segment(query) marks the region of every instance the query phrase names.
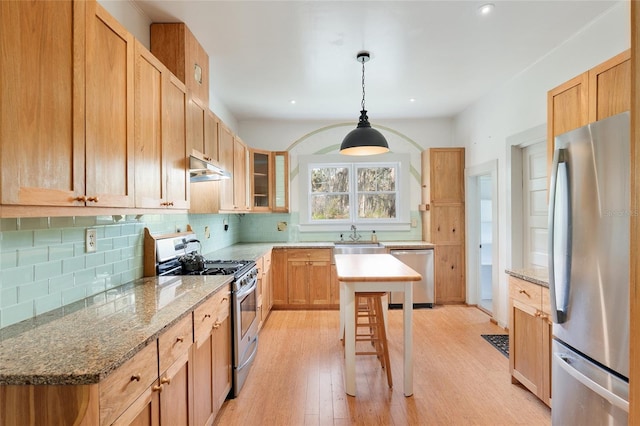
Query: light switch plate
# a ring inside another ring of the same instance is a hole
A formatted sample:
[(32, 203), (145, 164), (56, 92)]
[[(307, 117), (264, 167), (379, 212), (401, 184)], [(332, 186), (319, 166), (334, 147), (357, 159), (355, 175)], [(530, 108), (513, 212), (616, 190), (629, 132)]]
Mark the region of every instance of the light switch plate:
[(87, 253), (91, 253), (96, 252), (97, 248), (97, 240), (96, 229), (91, 228), (87, 228), (86, 230), (85, 239), (85, 252)]
[(204, 233), (205, 239), (209, 239), (210, 237), (210, 231), (209, 226), (205, 226), (204, 231)]

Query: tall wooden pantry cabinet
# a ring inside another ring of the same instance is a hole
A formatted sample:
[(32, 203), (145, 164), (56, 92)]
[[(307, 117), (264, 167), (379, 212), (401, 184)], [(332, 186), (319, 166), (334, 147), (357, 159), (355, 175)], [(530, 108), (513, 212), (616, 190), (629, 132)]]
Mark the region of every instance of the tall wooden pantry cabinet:
[(422, 162), (423, 234), (423, 240), (428, 241), (435, 244), (435, 263), (434, 267), (435, 281), (435, 303), (443, 304), (452, 303), (464, 303), (466, 299), (465, 250), (465, 210), (464, 167), (465, 153), (464, 148), (432, 148), (422, 152)]

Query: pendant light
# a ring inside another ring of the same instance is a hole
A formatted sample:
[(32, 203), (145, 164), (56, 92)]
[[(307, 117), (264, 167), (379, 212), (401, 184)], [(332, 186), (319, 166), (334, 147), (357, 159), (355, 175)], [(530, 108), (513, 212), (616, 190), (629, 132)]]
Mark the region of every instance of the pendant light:
[(367, 112), (365, 108), (365, 63), (370, 60), (370, 53), (367, 51), (362, 51), (357, 54), (356, 59), (362, 63), (362, 100), (361, 104), (362, 108), (357, 128), (348, 133), (341, 144), (340, 153), (347, 155), (372, 155), (384, 153), (389, 151), (388, 143), (382, 134), (378, 131), (372, 128), (368, 120)]

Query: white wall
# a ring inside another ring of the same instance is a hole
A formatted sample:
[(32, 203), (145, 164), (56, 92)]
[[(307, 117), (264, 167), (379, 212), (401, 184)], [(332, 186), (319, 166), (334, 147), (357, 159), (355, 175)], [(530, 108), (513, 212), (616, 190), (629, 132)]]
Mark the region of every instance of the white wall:
[[(501, 272), (512, 266), (507, 263), (510, 247), (511, 231), (507, 227), (508, 200), (506, 175), (507, 167), (507, 138), (546, 123), (546, 97), (547, 91), (630, 47), (630, 23), (629, 2), (621, 2), (529, 68), (500, 87), (492, 91), (455, 118), (454, 123), (454, 144), (466, 147), (466, 166), (470, 167), (497, 159), (499, 184), (498, 194), (499, 212), (499, 257), (497, 266)], [(508, 287), (506, 275), (500, 272), (498, 313), (493, 313), (502, 326), (506, 326), (508, 322)]]

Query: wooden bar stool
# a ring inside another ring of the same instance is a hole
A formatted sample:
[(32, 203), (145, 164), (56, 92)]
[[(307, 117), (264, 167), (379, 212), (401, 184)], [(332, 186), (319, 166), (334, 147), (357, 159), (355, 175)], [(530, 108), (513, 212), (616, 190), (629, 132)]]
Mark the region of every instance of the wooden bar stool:
[(389, 388), (393, 387), (385, 322), (383, 311), (382, 299), (386, 296), (386, 292), (359, 292), (355, 294), (356, 298), (355, 323), (355, 335), (356, 345), (360, 342), (370, 342), (374, 349), (373, 351), (358, 351), (356, 347), (356, 355), (376, 355), (380, 361), (382, 367), (386, 372)]

